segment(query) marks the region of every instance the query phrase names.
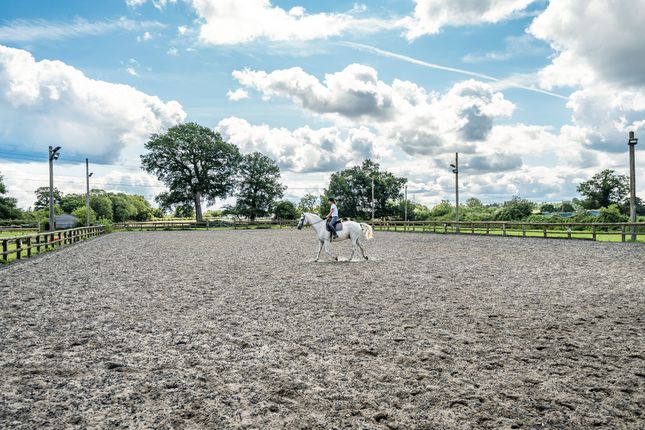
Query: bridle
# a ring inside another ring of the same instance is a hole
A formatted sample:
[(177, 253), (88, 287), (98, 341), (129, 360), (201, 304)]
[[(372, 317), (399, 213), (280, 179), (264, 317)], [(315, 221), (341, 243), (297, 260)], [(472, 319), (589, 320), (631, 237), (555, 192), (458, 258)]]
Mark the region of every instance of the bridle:
[[(312, 226), (322, 222), (326, 221), (326, 219), (322, 219), (313, 223), (309, 224), (308, 225)], [(303, 224), (303, 228), (305, 226), (304, 223), (306, 217), (305, 216), (304, 214), (302, 220)]]

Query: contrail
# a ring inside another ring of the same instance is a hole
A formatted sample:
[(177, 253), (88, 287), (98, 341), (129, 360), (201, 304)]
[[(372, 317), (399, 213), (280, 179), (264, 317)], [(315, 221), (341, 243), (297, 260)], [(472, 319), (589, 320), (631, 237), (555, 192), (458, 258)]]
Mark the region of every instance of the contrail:
[(352, 42), (338, 42), (338, 44), (344, 46), (363, 51), (371, 52), (382, 56), (396, 59), (429, 68), (452, 72), (491, 81), (502, 83), (509, 87), (518, 88), (554, 97), (561, 99), (568, 100), (568, 97), (555, 93), (537, 88), (514, 83), (488, 75), (458, 68), (450, 67), (437, 64), (431, 63), (411, 57), (378, 48), (368, 45)]

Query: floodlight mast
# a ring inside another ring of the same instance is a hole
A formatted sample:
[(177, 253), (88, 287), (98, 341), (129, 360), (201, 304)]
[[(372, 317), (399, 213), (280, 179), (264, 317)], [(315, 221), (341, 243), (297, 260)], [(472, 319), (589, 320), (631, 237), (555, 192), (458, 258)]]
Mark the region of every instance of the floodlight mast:
[(633, 224), (636, 223), (636, 189), (635, 162), (635, 147), (638, 141), (633, 130), (629, 134), (628, 144), (629, 150), (630, 176), (630, 222), (632, 223), (631, 228), (631, 240), (634, 241), (636, 240), (636, 226)]
[(458, 176), (459, 172), (458, 155), (458, 151), (455, 154), (455, 159), (454, 164), (450, 164), (452, 171), (455, 175), (455, 187), (456, 207), (456, 232), (459, 233), (459, 185)]
[(54, 191), (53, 168), (53, 162), (59, 158), (59, 152), (62, 148), (59, 146), (55, 147), (49, 146), (49, 154), (48, 158), (49, 164), (49, 231), (51, 232), (55, 231), (54, 203)]

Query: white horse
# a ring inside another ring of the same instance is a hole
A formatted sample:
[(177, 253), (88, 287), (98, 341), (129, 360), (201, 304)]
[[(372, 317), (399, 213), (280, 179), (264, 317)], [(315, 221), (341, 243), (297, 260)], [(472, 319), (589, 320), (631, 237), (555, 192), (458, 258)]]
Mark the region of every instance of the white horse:
[[(361, 245), (361, 240), (363, 236), (368, 240), (372, 239), (373, 235), (373, 230), (371, 226), (365, 223), (359, 223), (352, 221), (342, 222), (342, 230), (337, 232), (338, 238), (333, 241), (339, 241), (351, 239), (352, 243), (352, 252), (349, 259), (351, 261), (358, 246), (365, 260), (368, 260), (364, 250)], [(338, 257), (331, 254), (329, 247), (331, 237), (330, 233), (327, 229), (325, 220), (315, 214), (304, 212), (297, 226), (300, 231), (304, 226), (311, 225), (314, 229), (320, 244), (317, 256), (315, 261), (319, 260), (321, 252), (324, 246), (326, 254), (338, 262)]]

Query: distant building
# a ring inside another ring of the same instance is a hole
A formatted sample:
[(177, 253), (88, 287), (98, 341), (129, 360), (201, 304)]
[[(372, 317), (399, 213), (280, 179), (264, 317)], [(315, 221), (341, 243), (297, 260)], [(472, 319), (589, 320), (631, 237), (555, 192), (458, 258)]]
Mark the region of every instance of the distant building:
[(69, 214), (63, 214), (55, 216), (55, 226), (56, 230), (74, 228), (77, 223), (77, 218)]

